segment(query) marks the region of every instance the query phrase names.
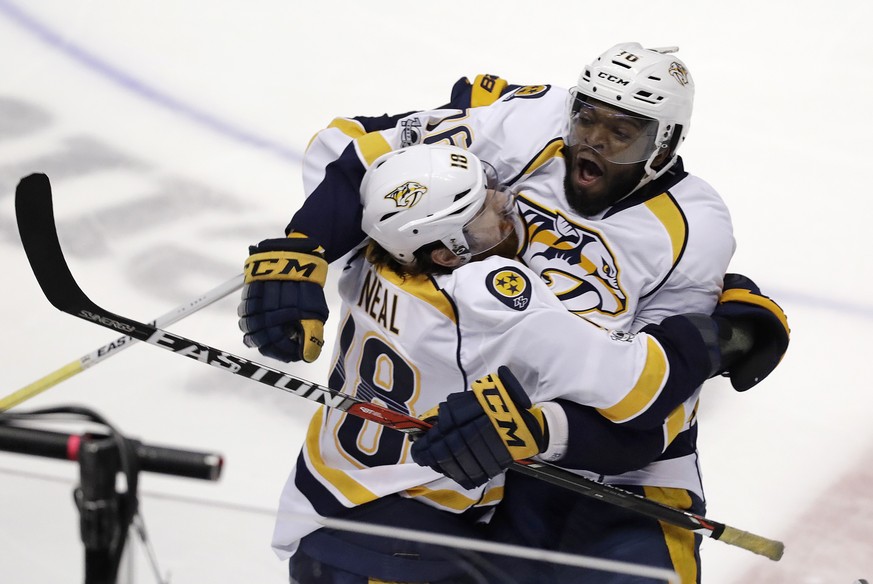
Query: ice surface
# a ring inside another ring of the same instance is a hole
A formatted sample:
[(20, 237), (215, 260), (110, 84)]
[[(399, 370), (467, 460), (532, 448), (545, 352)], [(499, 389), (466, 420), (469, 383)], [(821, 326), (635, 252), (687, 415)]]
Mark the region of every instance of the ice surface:
[[(489, 71), (520, 82), (572, 85), (582, 65), (613, 43), (633, 39), (652, 46), (678, 45), (698, 84), (694, 124), (683, 152), (687, 169), (714, 184), (731, 207), (739, 246), (731, 267), (752, 276), (786, 308), (793, 330), (791, 349), (776, 374), (745, 395), (719, 380), (709, 383), (701, 409), (701, 444), (710, 518), (786, 542), (786, 557), (778, 564), (712, 540), (703, 544), (704, 583), (839, 583), (873, 575), (872, 394), (868, 380), (873, 281), (869, 260), (870, 200), (867, 172), (873, 154), (869, 102), (873, 81), (870, 4), (846, 1), (810, 2), (655, 3), (632, 0), (620, 3), (485, 1), (450, 8), (408, 2), (148, 1), (0, 0), (0, 252), (4, 268), (5, 340), (0, 354), (0, 397), (116, 338), (111, 332), (58, 312), (43, 299), (20, 247), (12, 207), (16, 180), (32, 171), (46, 171), (54, 181), (59, 231), (72, 268), (84, 289), (104, 307), (145, 321), (184, 303), (239, 272), (249, 243), (280, 232), (301, 198), (299, 158), (312, 134), (336, 115), (396, 112), (443, 103), (455, 78)], [(143, 474), (143, 510), (159, 560), (176, 582), (284, 582), (285, 570), (269, 549), (273, 509), (312, 408), (306, 402), (147, 347), (134, 347), (27, 402), (22, 409), (70, 403), (88, 405), (143, 441), (222, 452), (227, 461), (223, 479), (215, 484)], [(81, 581), (82, 552), (71, 494), (78, 472), (73, 464), (0, 452), (0, 580), (16, 584)], [(260, 358), (240, 343), (233, 296), (178, 324), (172, 330), (248, 357)], [(325, 356), (315, 365), (285, 367), (294, 374), (323, 382), (330, 363)], [(153, 581), (139, 551), (135, 569), (141, 582)]]

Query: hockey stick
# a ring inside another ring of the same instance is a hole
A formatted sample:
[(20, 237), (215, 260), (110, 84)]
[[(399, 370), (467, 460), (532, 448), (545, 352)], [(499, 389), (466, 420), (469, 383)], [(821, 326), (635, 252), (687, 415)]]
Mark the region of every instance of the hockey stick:
[[(130, 346), (137, 341), (126, 334), (76, 360), (69, 363), (26, 386), (0, 399), (0, 412), (5, 411), (37, 395), (65, 380), (93, 366), (109, 357)], [(212, 289), (197, 298), (177, 307), (171, 311), (164, 314), (149, 323), (155, 327), (164, 328), (210, 305), (242, 287), (244, 277), (240, 274)]]
[[(23, 246), (34, 273), (47, 299), (58, 309), (74, 316), (129, 335), (134, 338), (246, 378), (268, 385), (382, 425), (411, 434), (425, 430), (431, 426), (422, 420), (305, 380), (298, 377), (105, 310), (92, 302), (76, 283), (64, 258), (57, 235), (53, 213), (51, 188), (47, 175), (33, 174), (21, 180), (16, 191), (16, 214)], [(528, 460), (512, 464), (513, 470), (650, 517), (753, 552), (777, 561), (782, 555), (785, 546), (780, 542), (742, 531), (695, 514), (671, 507), (610, 485), (599, 483), (552, 465)]]

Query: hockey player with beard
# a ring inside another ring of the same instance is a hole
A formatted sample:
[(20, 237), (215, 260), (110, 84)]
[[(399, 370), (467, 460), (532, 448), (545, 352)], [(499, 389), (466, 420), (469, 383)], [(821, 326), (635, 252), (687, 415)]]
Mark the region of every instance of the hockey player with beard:
[[(749, 389), (773, 370), (787, 347), (788, 329), (783, 312), (744, 277), (723, 278), (734, 248), (729, 214), (718, 194), (704, 181), (686, 172), (677, 151), (689, 132), (694, 83), (683, 63), (668, 52), (626, 43), (609, 49), (583, 70), (576, 87), (569, 93), (547, 84), (515, 88), (487, 107), (414, 113), (399, 120), (392, 129), (366, 133), (356, 126), (335, 126), (317, 137), (307, 153), (306, 176), (309, 184), (317, 184), (288, 227), (289, 238), (263, 241), (253, 251), (258, 254), (291, 254), (302, 265), (335, 260), (363, 240), (357, 192), (365, 170), (380, 154), (414, 143), (455, 143), (488, 160), (518, 193), (517, 203), (526, 227), (518, 257), (546, 282), (566, 309), (604, 327), (634, 332), (676, 313), (713, 311), (721, 293), (722, 310), (743, 315), (755, 323), (754, 349), (726, 371), (737, 390)], [(686, 583), (699, 580), (698, 536), (660, 526), (657, 522), (598, 508), (596, 504), (549, 491), (553, 488), (512, 477), (495, 519), (512, 541), (558, 548), (615, 559), (627, 559), (676, 569)], [(276, 358), (313, 360), (318, 354), (327, 312), (319, 282), (299, 272), (252, 276), (240, 312), (246, 343)], [(697, 462), (695, 406), (689, 404), (674, 440), (659, 459), (641, 471), (599, 478), (701, 514), (705, 507)], [(659, 394), (657, 389), (599, 409), (604, 418), (629, 427), (652, 427), (644, 406)], [(462, 482), (483, 471), (443, 466), (444, 452), (429, 458), (424, 450), (420, 460)], [(455, 440), (449, 453), (454, 460), (469, 460), (475, 445)], [(451, 419), (452, 400), (442, 407), (436, 433), (458, 435), (443, 419)], [(335, 162), (327, 163), (342, 139), (337, 130), (350, 140)], [(436, 436), (423, 444), (446, 445)], [(573, 338), (560, 335), (560, 341), (573, 346)]]

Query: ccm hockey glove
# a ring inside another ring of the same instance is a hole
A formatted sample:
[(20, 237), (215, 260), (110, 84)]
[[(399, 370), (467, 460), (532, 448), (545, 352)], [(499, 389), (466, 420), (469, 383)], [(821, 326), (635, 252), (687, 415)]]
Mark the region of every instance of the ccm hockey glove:
[(244, 333), (245, 346), (257, 348), (263, 355), (283, 361), (315, 361), (323, 348), (323, 327), (329, 313), (323, 290), (329, 265), (323, 257), (323, 249), (305, 236), (293, 234), (287, 238), (267, 239), (250, 248), (250, 255), (244, 267), (245, 283), (242, 292), (242, 300), (238, 308), (239, 326)]
[(430, 468), (449, 477), (468, 490), (484, 484), (491, 478), (502, 473), (512, 462), (539, 454), (548, 444), (546, 422), (539, 407), (531, 406), (530, 400), (517, 380), (507, 367), (499, 367), (497, 374), (490, 374), (474, 382), (470, 391), (451, 394), (438, 407), (434, 426), (416, 440), (412, 445), (411, 454), (416, 463)]
[[(726, 274), (722, 294), (712, 316), (719, 324), (724, 366), (721, 374), (730, 378), (732, 386), (738, 391), (746, 391), (768, 376), (780, 362), (789, 344), (790, 331), (785, 313), (774, 301), (762, 294), (759, 288), (751, 279), (739, 274)], [(740, 350), (730, 350), (731, 345), (736, 345)]]

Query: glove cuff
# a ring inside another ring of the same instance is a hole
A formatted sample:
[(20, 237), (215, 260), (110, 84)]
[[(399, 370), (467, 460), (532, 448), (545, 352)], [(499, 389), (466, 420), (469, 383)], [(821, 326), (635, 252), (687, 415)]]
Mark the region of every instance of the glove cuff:
[(292, 251), (264, 251), (251, 254), (244, 267), (245, 282), (286, 280), (290, 281), (313, 282), (323, 287), (326, 281), (328, 265), (325, 259), (311, 253)]
[(543, 402), (535, 406), (542, 416), (546, 432), (545, 449), (535, 458), (548, 462), (554, 462), (560, 460), (566, 453), (569, 443), (569, 425), (567, 415), (559, 403), (555, 402)]
[(769, 298), (763, 295), (755, 294), (748, 290), (739, 288), (733, 288), (723, 292), (719, 299), (719, 304), (722, 305), (728, 302), (739, 302), (761, 307), (773, 316), (782, 326), (785, 330), (786, 335), (790, 335), (790, 329), (785, 315), (781, 307)]

